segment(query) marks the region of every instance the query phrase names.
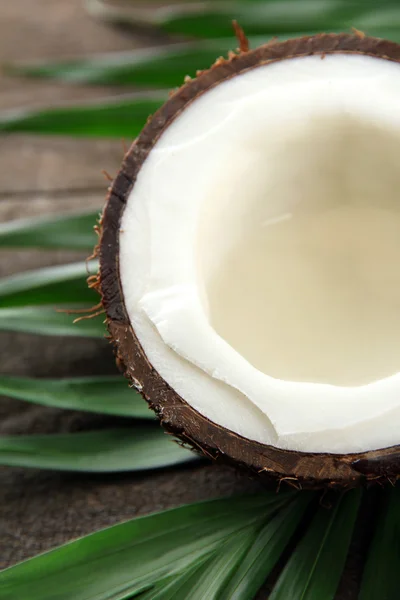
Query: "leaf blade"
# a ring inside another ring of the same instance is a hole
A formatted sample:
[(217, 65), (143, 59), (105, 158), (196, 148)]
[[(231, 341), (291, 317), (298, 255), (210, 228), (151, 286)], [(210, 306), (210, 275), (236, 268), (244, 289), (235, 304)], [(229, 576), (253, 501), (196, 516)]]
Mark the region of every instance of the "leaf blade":
[(127, 429), (115, 429), (65, 434), (0, 436), (0, 465), (68, 471), (77, 471), (101, 473), (114, 472), (141, 471), (166, 467), (196, 460), (196, 456), (188, 450), (180, 447), (155, 424), (149, 424)]
[(392, 600), (398, 596), (398, 573), (400, 561), (400, 487), (385, 491), (386, 497), (380, 512), (375, 533), (364, 569), (361, 586), (359, 600), (373, 600), (377, 598), (384, 600)]
[[(72, 84), (128, 85), (162, 88), (174, 87), (182, 84), (184, 76), (194, 77), (198, 69), (209, 69), (218, 56), (227, 56), (229, 51), (236, 49), (237, 41), (232, 37), (187, 43), (180, 43), (135, 50), (127, 52), (111, 53), (71, 61), (7, 66), (10, 74), (55, 79)], [(400, 40), (399, 30), (368, 27), (368, 35), (395, 40)], [(312, 35), (321, 32), (319, 30), (289, 32), (280, 33), (279, 37), (280, 41), (296, 36)], [(249, 37), (250, 48), (256, 48), (268, 42), (270, 35)], [(325, 28), (326, 33), (332, 31)]]
[[(227, 540), (214, 556), (207, 570), (203, 569), (199, 577), (198, 575), (188, 591), (192, 600), (202, 600), (207, 597), (210, 600), (217, 600), (234, 570), (238, 565), (250, 546), (254, 538), (257, 534), (258, 526), (251, 526), (243, 529)], [(188, 596), (184, 589), (178, 598), (185, 600)]]
[(185, 75), (195, 75), (197, 69), (210, 67), (220, 53), (226, 53), (229, 49), (227, 39), (207, 42), (176, 44), (136, 50), (128, 52), (105, 54), (68, 62), (33, 65), (12, 65), (7, 68), (11, 74), (56, 79), (69, 83), (148, 86), (157, 87), (171, 87), (181, 84)]
[[(104, 323), (104, 316), (99, 316), (89, 319), (83, 320), (78, 323), (73, 323), (75, 317), (63, 312), (58, 312), (52, 307), (28, 307), (27, 306), (14, 308), (0, 308), (0, 331), (8, 331), (40, 335), (82, 337), (99, 338), (104, 338), (106, 331)], [(87, 308), (91, 308), (91, 305), (81, 305), (75, 307), (79, 309)]]
[(65, 409), (85, 411), (118, 416), (134, 417), (142, 419), (155, 419), (154, 415), (143, 398), (129, 386), (127, 381), (121, 376), (99, 376), (63, 379), (39, 379), (19, 377), (0, 376), (0, 395), (6, 396), (32, 403)]
[[(210, 558), (206, 554), (205, 557), (198, 558), (195, 564), (188, 567), (180, 574), (163, 579), (146, 593), (140, 596), (140, 600), (178, 600), (178, 599), (182, 593), (187, 595), (189, 587), (190, 590), (196, 582), (196, 580), (204, 571), (208, 569), (210, 562)], [(214, 556), (215, 552), (211, 552), (211, 560)]]
[(0, 223), (0, 248), (35, 248), (81, 250), (91, 251), (96, 244), (96, 236), (93, 229), (99, 213), (94, 211), (69, 215), (63, 215), (55, 217), (46, 217), (23, 219)]
[[(229, 50), (234, 50), (238, 44), (232, 34), (230, 38), (210, 39), (205, 41), (178, 43), (124, 52), (118, 52), (104, 54), (72, 61), (42, 63), (30, 65), (8, 65), (8, 70), (11, 74), (54, 79), (74, 84), (131, 85), (148, 87), (167, 88), (181, 85), (185, 75), (195, 77), (197, 69), (209, 69), (219, 55), (228, 55)], [(269, 40), (266, 36), (250, 37), (251, 47), (256, 48)]]
[(146, 594), (143, 600), (185, 600), (189, 597), (193, 600), (217, 600), (227, 581), (257, 534), (258, 525), (251, 525), (236, 532), (231, 536), (204, 562), (190, 569), (179, 576), (160, 581), (157, 586)]
[(320, 507), (305, 535), (298, 545), (281, 574), (270, 596), (270, 600), (283, 600), (289, 598), (295, 598), (299, 600), (318, 600), (322, 597), (326, 600), (334, 599), (346, 558), (362, 493), (358, 490), (349, 492), (338, 500), (335, 507), (330, 512), (324, 508)]
[(86, 280), (90, 274), (96, 274), (98, 270), (98, 262), (93, 260), (90, 264), (83, 262), (65, 264), (58, 266), (35, 269), (0, 279), (0, 308), (9, 308), (29, 306), (46, 305), (50, 304), (53, 306), (75, 304), (97, 304), (98, 296), (94, 290), (88, 288)]
[(310, 501), (314, 495), (306, 492), (300, 492), (290, 504), (275, 515), (272, 520), (266, 522), (253, 543), (251, 548), (221, 596), (219, 600), (243, 600), (252, 599), (266, 580), (299, 524)]
[[(210, 37), (224, 37), (232, 35), (231, 19), (236, 19), (249, 35), (278, 34), (282, 32), (294, 32), (310, 30), (323, 31), (329, 29), (346, 29), (353, 26), (361, 27), (363, 22), (378, 21), (380, 27), (393, 28), (399, 20), (399, 12), (395, 0), (386, 0), (378, 10), (373, 0), (360, 1), (354, 0), (243, 0), (234, 2), (210, 1), (192, 6), (188, 3), (174, 4), (169, 11), (164, 7), (141, 13), (132, 11), (130, 21), (144, 22), (160, 28), (169, 33), (201, 37), (205, 37), (205, 32)], [(125, 13), (125, 18), (129, 19), (129, 15)]]
[(138, 135), (145, 124), (148, 116), (155, 112), (168, 97), (167, 91), (143, 97), (139, 96), (113, 100), (105, 99), (92, 104), (74, 105), (69, 107), (38, 110), (25, 109), (0, 113), (0, 133), (30, 133), (52, 135), (62, 135), (80, 137), (128, 138), (133, 139)]

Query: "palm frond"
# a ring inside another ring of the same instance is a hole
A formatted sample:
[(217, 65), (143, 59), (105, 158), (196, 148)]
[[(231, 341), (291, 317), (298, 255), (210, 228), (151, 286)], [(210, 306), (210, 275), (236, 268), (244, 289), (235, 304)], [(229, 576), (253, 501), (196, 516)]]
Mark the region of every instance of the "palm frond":
[(297, 495), (296, 501), (290, 504), (275, 515), (273, 519), (267, 521), (254, 540), (252, 545), (225, 589), (221, 591), (220, 600), (252, 600), (271, 572), (299, 524), (310, 501), (313, 496), (305, 491)]
[(232, 35), (231, 21), (235, 18), (249, 35), (259, 35), (289, 33), (311, 30), (325, 31), (330, 29), (341, 30), (356, 27), (360, 29), (367, 29), (372, 26), (390, 30), (398, 29), (400, 24), (400, 10), (396, 0), (384, 0), (377, 5), (374, 0), (210, 0), (196, 3), (187, 2), (175, 2), (170, 6), (166, 5), (155, 7), (148, 3), (133, 3), (92, 0), (86, 4), (90, 11), (108, 21), (150, 25), (169, 33), (199, 37), (227, 37)]
[(338, 498), (333, 509), (328, 509), (321, 506), (305, 534), (289, 560), (270, 596), (270, 600), (285, 600), (292, 598), (307, 600), (333, 600), (339, 583), (347, 555), (361, 498), (361, 490), (354, 490)]
[(88, 288), (86, 280), (89, 275), (97, 273), (98, 269), (97, 260), (90, 263), (81, 262), (61, 265), (62, 266), (49, 267), (28, 271), (0, 279), (0, 308), (8, 308), (43, 305), (51, 305), (55, 307), (59, 305), (94, 304), (98, 302), (98, 296), (93, 290)]
[(45, 217), (21, 219), (0, 223), (0, 248), (31, 248), (54, 249), (83, 250), (88, 251), (92, 250), (96, 242), (94, 228), (99, 212), (90, 211), (69, 215), (62, 215), (55, 217)]
[[(197, 70), (209, 68), (219, 56), (226, 56), (230, 50), (235, 50), (237, 43), (236, 39), (220, 38), (188, 43), (178, 43), (135, 50), (127, 52), (111, 53), (65, 62), (56, 62), (22, 65), (8, 65), (7, 69), (10, 74), (55, 79), (69, 83), (83, 84), (122, 85), (139, 87), (170, 88), (181, 85), (185, 76), (195, 77)], [(400, 40), (400, 29), (388, 29), (370, 26), (367, 31), (368, 35), (398, 41)], [(248, 40), (253, 49), (271, 40), (271, 34), (260, 36), (253, 36)], [(279, 40), (318, 33), (320, 30), (309, 30), (290, 33), (279, 33)], [(325, 28), (323, 32), (327, 33), (333, 30)]]
[[(46, 335), (68, 335), (82, 337), (103, 337), (105, 333), (104, 318), (101, 310), (99, 314), (93, 313), (92, 308), (98, 302), (99, 296), (93, 289), (89, 289), (86, 280), (89, 275), (97, 272), (98, 264), (95, 260), (89, 264), (81, 262), (37, 269), (0, 279), (0, 331), (16, 331)], [(78, 323), (74, 322), (78, 316), (85, 317)]]
[(62, 379), (39, 379), (20, 377), (0, 376), (0, 395), (6, 396), (45, 406), (120, 416), (133, 417), (143, 419), (155, 419), (154, 413), (149, 409), (147, 404), (139, 394), (129, 386), (127, 381), (122, 376), (98, 376)]
[[(183, 600), (189, 596), (196, 587), (199, 580), (207, 573), (215, 558), (216, 550), (197, 559), (195, 563), (187, 567), (182, 573), (165, 578), (161, 580), (153, 587), (145, 593), (139, 596), (140, 600)], [(240, 531), (235, 535), (240, 535)]]
[[(32, 65), (8, 65), (7, 69), (10, 74), (56, 79), (70, 83), (98, 84), (107, 85), (129, 85), (162, 88), (167, 88), (181, 85), (185, 75), (195, 76), (197, 70), (209, 68), (220, 55), (227, 56), (229, 50), (235, 50), (237, 42), (231, 35), (231, 39), (225, 38), (186, 43), (178, 43), (133, 50), (128, 52), (110, 53), (67, 62), (43, 63)], [(250, 43), (252, 47), (256, 47), (267, 42), (270, 36), (250, 37)]]
[[(76, 316), (63, 312), (58, 312), (51, 306), (23, 306), (15, 308), (0, 308), (0, 331), (7, 331), (52, 336), (63, 336), (82, 337), (103, 338), (106, 333), (106, 329), (104, 323), (104, 316), (100, 315), (92, 318), (83, 320), (78, 323), (74, 323)], [(80, 310), (86, 308), (90, 310), (92, 305), (79, 304), (75, 308)]]
[(173, 442), (172, 438), (163, 432), (157, 424), (141, 424), (136, 427), (64, 434), (0, 436), (0, 465), (68, 471), (107, 472), (140, 471), (167, 467), (197, 460), (197, 455)]
[(214, 552), (205, 564), (196, 565), (194, 572), (190, 569), (188, 578), (185, 573), (179, 578), (172, 577), (169, 582), (162, 581), (145, 595), (146, 600), (184, 600), (188, 598), (192, 600), (202, 600), (206, 598), (210, 600), (217, 600), (240, 563), (243, 559), (257, 534), (259, 524), (254, 524), (234, 533)]
[(142, 129), (149, 115), (155, 112), (167, 98), (168, 94), (165, 90), (153, 95), (118, 98), (114, 100), (109, 99), (77, 106), (71, 106), (63, 108), (36, 110), (25, 109), (21, 110), (5, 111), (0, 114), (0, 133), (14, 133), (18, 132), (55, 135), (96, 137), (134, 139)]
[(379, 516), (377, 520), (375, 534), (369, 552), (363, 575), (362, 583), (359, 600), (374, 600), (378, 598), (382, 600), (390, 600), (399, 597), (398, 582), (398, 577), (400, 561), (400, 486), (383, 491), (383, 500)]

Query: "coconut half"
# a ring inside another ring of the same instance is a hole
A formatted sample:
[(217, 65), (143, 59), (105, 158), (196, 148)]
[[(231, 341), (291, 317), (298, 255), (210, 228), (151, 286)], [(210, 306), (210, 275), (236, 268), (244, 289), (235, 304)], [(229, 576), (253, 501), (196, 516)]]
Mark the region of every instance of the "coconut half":
[(354, 486), (364, 480), (396, 479), (400, 472), (400, 238), (400, 168), (400, 46), (391, 42), (354, 35), (328, 34), (275, 43), (222, 60), (187, 83), (152, 117), (128, 152), (110, 191), (102, 222), (100, 286), (110, 334), (127, 375), (157, 413), (166, 429), (212, 457), (229, 459), (258, 472), (297, 484)]

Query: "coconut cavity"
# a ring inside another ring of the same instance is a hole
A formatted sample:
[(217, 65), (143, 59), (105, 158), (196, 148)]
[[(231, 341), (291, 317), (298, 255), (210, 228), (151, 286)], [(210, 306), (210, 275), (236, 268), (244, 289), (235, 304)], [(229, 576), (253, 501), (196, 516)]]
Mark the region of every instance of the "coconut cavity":
[[(217, 333), (260, 371), (281, 380), (317, 382), (343, 386), (358, 386), (391, 376), (400, 370), (400, 170), (397, 163), (400, 141), (398, 134), (356, 115), (347, 117), (340, 109), (335, 117), (311, 120), (304, 130), (274, 141), (274, 156), (268, 158), (274, 168), (265, 175), (261, 158), (242, 169), (238, 163), (233, 174), (234, 185), (220, 186), (212, 204), (204, 206), (203, 229), (199, 237), (199, 256), (204, 256), (203, 240), (215, 247), (214, 236), (224, 236), (227, 205), (244, 197), (247, 211), (255, 217), (246, 224), (240, 214), (230, 228), (238, 234), (204, 270), (203, 274), (211, 323)], [(212, 221), (210, 235), (204, 235), (211, 219), (218, 219), (219, 227)], [(219, 211), (218, 200), (224, 205)], [(270, 213), (269, 205), (276, 206)]]
[(366, 56), (335, 54), (288, 59), (258, 67), (220, 83), (190, 103), (165, 130), (141, 167), (122, 216), (120, 239), (120, 276), (127, 314), (148, 359), (162, 378), (197, 411), (219, 425), (252, 440), (296, 451), (344, 453), (365, 451), (397, 444), (400, 412), (400, 344), (397, 334), (400, 310), (400, 211), (397, 157), (400, 146), (400, 68), (396, 63)]

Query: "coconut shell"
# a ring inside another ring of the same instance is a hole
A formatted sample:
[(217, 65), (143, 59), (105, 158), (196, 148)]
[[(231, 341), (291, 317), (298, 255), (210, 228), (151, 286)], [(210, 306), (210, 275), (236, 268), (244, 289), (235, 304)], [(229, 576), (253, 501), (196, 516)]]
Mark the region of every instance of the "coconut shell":
[(124, 302), (119, 269), (119, 229), (126, 202), (142, 165), (161, 135), (181, 112), (194, 100), (218, 84), (256, 67), (295, 57), (318, 55), (323, 59), (327, 54), (340, 53), (360, 54), (400, 62), (400, 45), (384, 40), (367, 37), (358, 31), (353, 34), (323, 34), (280, 42), (271, 42), (254, 50), (230, 54), (229, 59), (218, 59), (210, 70), (199, 72), (196, 79), (186, 81), (148, 122), (125, 156), (121, 169), (110, 188), (101, 224), (99, 289), (107, 318), (107, 324), (119, 364), (123, 366), (126, 376), (154, 410), (166, 430), (209, 458), (231, 462), (263, 478), (281, 483), (285, 482), (297, 488), (308, 487), (353, 487), (368, 482), (395, 482), (400, 474), (400, 446), (356, 454), (305, 453), (283, 450), (246, 439), (212, 422), (197, 412), (166, 383), (150, 363), (130, 323)]

